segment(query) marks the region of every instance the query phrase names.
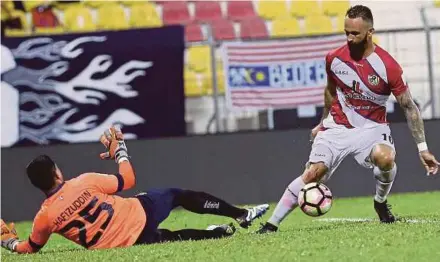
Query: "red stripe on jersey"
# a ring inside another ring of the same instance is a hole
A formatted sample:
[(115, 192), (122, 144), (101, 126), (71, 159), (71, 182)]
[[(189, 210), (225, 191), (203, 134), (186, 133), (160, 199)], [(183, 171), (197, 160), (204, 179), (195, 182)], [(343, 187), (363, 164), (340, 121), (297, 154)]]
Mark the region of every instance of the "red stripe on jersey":
[[(353, 70), (365, 86), (371, 91), (376, 94), (381, 95), (390, 95), (391, 91), (386, 83), (374, 69), (368, 61), (367, 59), (362, 59), (364, 60), (357, 62), (363, 67), (358, 67), (353, 64), (350, 62), (344, 61), (342, 58), (338, 57), (339, 61), (340, 60), (346, 65)], [(380, 81), (375, 85), (371, 84), (369, 79), (370, 75), (372, 77), (377, 76)]]
[(333, 101), (330, 111), (330, 113), (333, 117), (334, 120), (336, 124), (343, 125), (348, 128), (353, 128), (353, 127), (348, 120), (347, 116), (345, 114), (342, 109), (342, 107), (339, 100), (337, 96), (336, 96)]
[[(356, 108), (352, 109), (353, 110), (365, 118), (366, 118), (378, 123), (387, 123), (386, 116), (386, 108), (368, 100), (364, 100), (344, 97), (349, 104)], [(338, 86), (342, 91), (344, 95), (346, 94), (355, 93), (353, 89), (344, 84), (338, 77), (334, 77)], [(356, 107), (361, 107), (368, 108), (370, 109), (358, 109)], [(345, 114), (344, 113), (344, 117), (347, 118)], [(343, 112), (341, 107), (342, 114)], [(336, 123), (336, 118), (335, 121)], [(348, 123), (348, 118), (347, 121)]]

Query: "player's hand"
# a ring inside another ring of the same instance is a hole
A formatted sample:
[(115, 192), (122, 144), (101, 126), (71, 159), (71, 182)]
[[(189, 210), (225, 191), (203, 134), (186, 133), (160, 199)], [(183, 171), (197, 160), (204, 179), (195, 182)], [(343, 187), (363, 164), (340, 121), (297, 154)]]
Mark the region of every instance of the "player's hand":
[(312, 144), (316, 136), (321, 129), (322, 127), (322, 123), (319, 124), (311, 130), (310, 139), (310, 141)]
[(19, 241), (18, 240), (17, 232), (16, 232), (14, 223), (10, 223), (8, 226), (1, 218), (0, 224), (1, 222), (1, 246), (12, 251), (14, 250)]
[(114, 159), (117, 163), (124, 158), (128, 159), (128, 151), (124, 141), (122, 132), (119, 127), (112, 126), (111, 128), (105, 131), (103, 135), (101, 135), (100, 139), (101, 143), (105, 146), (108, 151), (100, 154), (101, 159)]
[(432, 154), (427, 150), (426, 150), (419, 153), (420, 159), (427, 172), (427, 175), (435, 175), (438, 171), (439, 166), (440, 164), (436, 159), (434, 155)]

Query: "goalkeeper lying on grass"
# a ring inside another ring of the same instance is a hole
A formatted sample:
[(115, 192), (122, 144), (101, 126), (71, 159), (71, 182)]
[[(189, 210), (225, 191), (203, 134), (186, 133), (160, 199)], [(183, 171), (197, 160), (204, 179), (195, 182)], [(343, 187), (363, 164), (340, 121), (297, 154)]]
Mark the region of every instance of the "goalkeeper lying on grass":
[(27, 174), (32, 184), (44, 192), (47, 196), (35, 218), (31, 235), (24, 241), (19, 240), (15, 231), (13, 223), (8, 225), (1, 221), (1, 245), (6, 249), (20, 253), (31, 253), (39, 251), (46, 243), (52, 233), (57, 233), (74, 242), (88, 249), (97, 249), (132, 246), (138, 244), (147, 244), (171, 241), (209, 239), (226, 237), (234, 234), (235, 228), (232, 223), (228, 225), (211, 226), (206, 230), (187, 229), (176, 231), (172, 231), (165, 229), (158, 229), (159, 224), (166, 219), (173, 209), (180, 206), (190, 211), (201, 214), (211, 214), (230, 217), (236, 220), (242, 228), (247, 228), (253, 220), (264, 214), (268, 208), (267, 204), (245, 209), (235, 207), (218, 198), (206, 193), (174, 188), (151, 190), (146, 193), (142, 193), (130, 198), (124, 198), (112, 194), (131, 188), (135, 185), (135, 173), (129, 161), (127, 150), (121, 130), (112, 127), (103, 134), (100, 140), (106, 147), (108, 151), (100, 155), (102, 159), (113, 159), (119, 164), (119, 172), (113, 175), (90, 173), (86, 173), (68, 181), (64, 181), (62, 172), (48, 156), (42, 155), (34, 159), (26, 168)]

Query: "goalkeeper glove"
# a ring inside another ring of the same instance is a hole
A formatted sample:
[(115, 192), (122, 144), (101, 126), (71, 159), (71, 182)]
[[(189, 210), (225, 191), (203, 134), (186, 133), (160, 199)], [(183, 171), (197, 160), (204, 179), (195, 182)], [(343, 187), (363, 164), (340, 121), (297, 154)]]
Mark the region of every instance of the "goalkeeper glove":
[(1, 218), (1, 246), (9, 250), (14, 251), (16, 247), (16, 246), (19, 242), (14, 223), (10, 223), (8, 226)]
[(112, 126), (111, 128), (105, 131), (103, 135), (101, 135), (100, 139), (101, 143), (105, 146), (108, 151), (100, 154), (101, 159), (115, 159), (116, 163), (120, 163), (121, 161), (128, 160), (128, 150), (125, 143), (123, 139), (123, 135), (119, 127)]

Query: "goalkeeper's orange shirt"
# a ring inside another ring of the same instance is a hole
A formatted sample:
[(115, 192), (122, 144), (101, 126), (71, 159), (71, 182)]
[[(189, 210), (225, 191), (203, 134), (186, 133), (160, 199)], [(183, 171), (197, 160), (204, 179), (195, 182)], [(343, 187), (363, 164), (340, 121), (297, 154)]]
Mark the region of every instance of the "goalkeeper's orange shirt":
[(137, 198), (123, 198), (112, 194), (122, 190), (123, 178), (119, 175), (111, 175), (92, 173), (86, 173), (76, 178), (66, 181), (50, 194), (41, 207), (34, 220), (32, 232), (29, 238), (29, 244), (34, 248), (39, 249), (47, 242), (51, 233), (57, 233), (72, 241), (89, 249), (95, 249), (121, 247), (131, 246), (135, 243), (146, 223), (147, 218), (145, 212)]

